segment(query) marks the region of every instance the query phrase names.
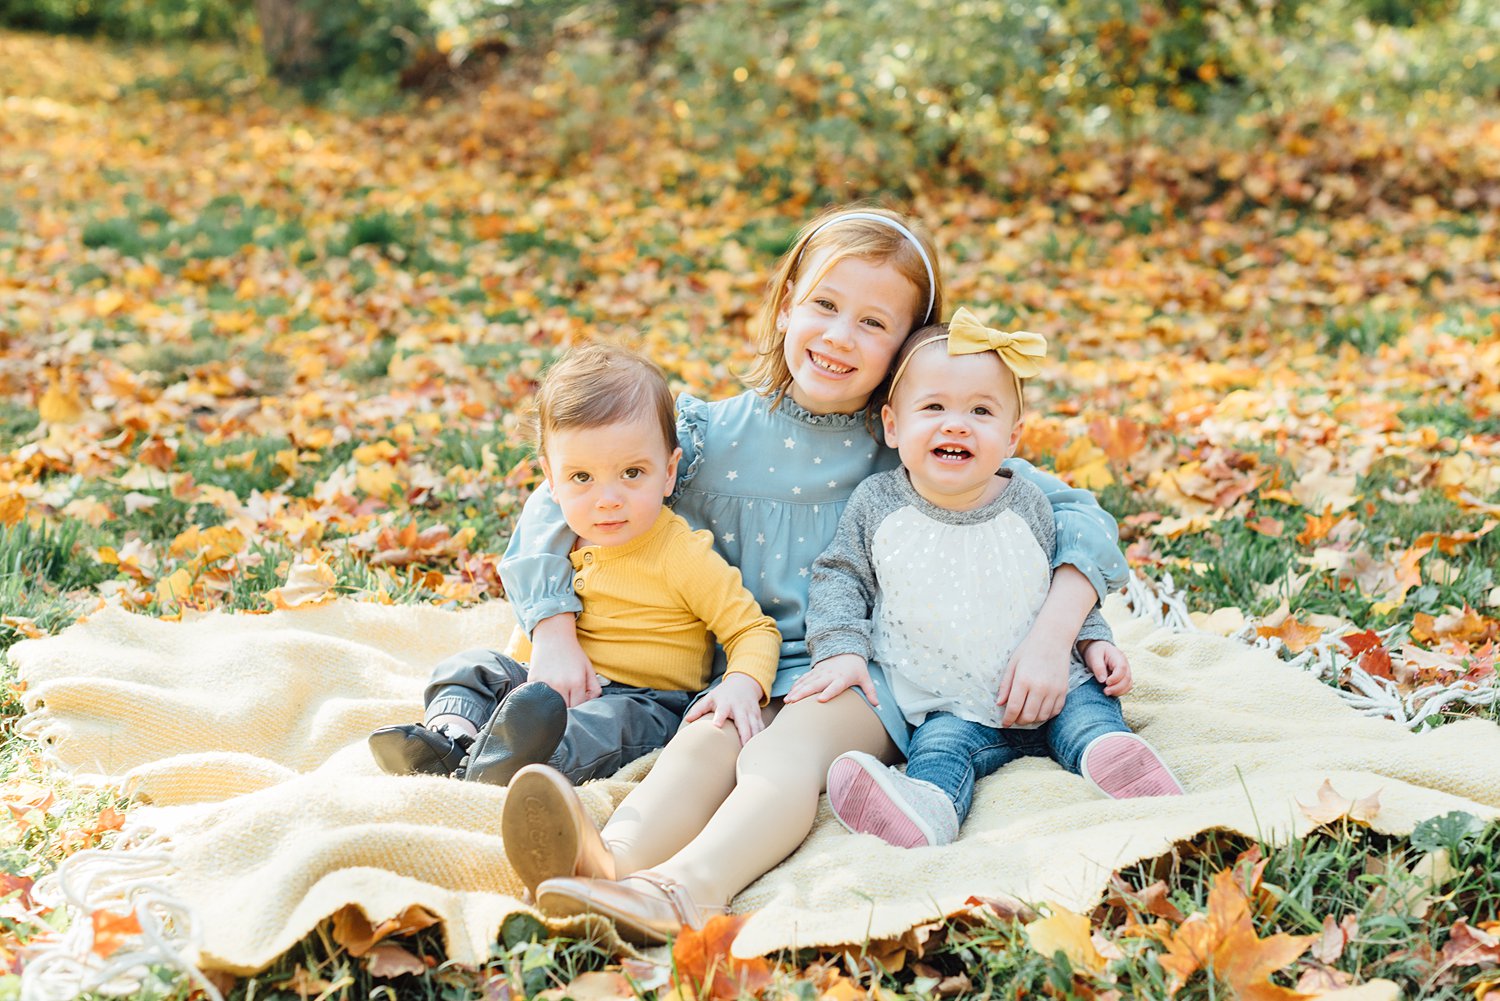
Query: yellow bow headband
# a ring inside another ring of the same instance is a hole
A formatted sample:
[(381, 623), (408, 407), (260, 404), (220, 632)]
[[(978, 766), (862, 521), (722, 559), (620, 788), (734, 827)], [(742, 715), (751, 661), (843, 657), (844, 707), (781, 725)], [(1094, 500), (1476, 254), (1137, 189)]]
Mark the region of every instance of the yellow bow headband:
[(1047, 351), (1047, 341), (1043, 335), (1028, 331), (1005, 331), (986, 327), (967, 308), (960, 307), (948, 323), (948, 331), (923, 340), (903, 360), (891, 380), (890, 389), (891, 394), (916, 351), (929, 344), (947, 339), (949, 356), (981, 353), (993, 350), (1012, 375), (1015, 382), (1018, 401), (1022, 401), (1020, 380), (1038, 375)]

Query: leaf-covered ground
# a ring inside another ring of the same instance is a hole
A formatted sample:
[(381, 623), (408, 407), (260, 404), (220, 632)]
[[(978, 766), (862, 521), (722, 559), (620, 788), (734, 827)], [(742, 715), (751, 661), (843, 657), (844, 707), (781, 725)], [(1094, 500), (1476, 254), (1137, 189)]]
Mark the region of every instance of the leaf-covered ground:
[[(551, 127), (575, 95), (542, 85), (523, 67), (455, 98), (360, 114), (313, 108), (240, 88), (225, 53), (162, 54), (0, 32), (0, 644), (54, 631), (106, 600), (161, 617), (218, 605), (253, 611), (345, 594), (372, 601), (476, 602), (500, 595), (495, 567), (515, 511), (536, 479), (521, 431), (540, 368), (570, 342), (597, 336), (644, 347), (688, 390), (727, 395), (751, 357), (745, 329), (771, 265), (799, 225), (828, 199), (881, 194), (846, 186), (844, 163), (755, 165), (756, 189), (733, 151), (692, 150), (666, 118), (619, 121), (582, 150)], [(908, 202), (940, 237), (952, 302), (1049, 333), (1059, 355), (1040, 380), (1022, 452), (1095, 491), (1119, 518), (1132, 566), (1181, 590), (1203, 626), (1329, 657), (1331, 683), (1368, 684), (1433, 725), (1453, 711), (1492, 716), (1500, 598), (1500, 113), (1460, 121), (1400, 122), (1312, 107), (1170, 141), (1017, 149), (1013, 167), (978, 190), (939, 177), (914, 181)], [(1430, 833), (1431, 845), (1373, 842), (1344, 810), (1321, 836), (1269, 856), (1278, 896), (1240, 846), (1197, 847), (1164, 886), (1074, 924), (1056, 914), (1026, 938), (993, 906), (882, 954), (905, 971), (882, 989), (964, 993), (953, 972), (965, 963), (1053, 992), (1209, 995), (1221, 979), (1245, 998), (1323, 970), (1304, 992), (1385, 975), (1426, 996), (1482, 995), (1495, 969), (1495, 830)], [(20, 738), (8, 740), (1, 793), (9, 807), (0, 960), (45, 925), (28, 882), (71, 851), (106, 840), (126, 805), (81, 794), (43, 772)], [(556, 945), (518, 942), (489, 979), (530, 993), (592, 964)], [(798, 979), (816, 995), (869, 986), (868, 967), (827, 957), (778, 971), (738, 970), (735, 991)], [(373, 976), (344, 953), (349, 982), (290, 959), (304, 994)], [(1413, 890), (1413, 864), (1441, 851), (1453, 872)], [(1441, 686), (1468, 699), (1467, 707), (1412, 699)], [(1137, 890), (1159, 874), (1145, 869), (1125, 878)], [(19, 706), (5, 705), (8, 739)]]

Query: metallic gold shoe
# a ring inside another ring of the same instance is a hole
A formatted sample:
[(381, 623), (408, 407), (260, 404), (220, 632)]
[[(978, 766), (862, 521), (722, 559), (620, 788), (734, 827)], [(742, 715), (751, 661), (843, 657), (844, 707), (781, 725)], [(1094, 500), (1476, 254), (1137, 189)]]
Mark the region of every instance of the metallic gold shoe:
[(616, 881), (581, 878), (557, 878), (544, 881), (536, 890), (538, 908), (551, 917), (565, 917), (583, 914), (600, 914), (612, 920), (620, 937), (633, 944), (656, 945), (668, 942), (685, 928), (700, 929), (709, 917), (727, 912), (727, 907), (698, 905), (680, 883), (659, 873), (643, 870)]
[(536, 894), (539, 883), (557, 877), (583, 877), (613, 880), (615, 875), (614, 859), (584, 808), (570, 780), (548, 765), (534, 764), (520, 769), (509, 783), (501, 820), (501, 831), (507, 858), (530, 892)]

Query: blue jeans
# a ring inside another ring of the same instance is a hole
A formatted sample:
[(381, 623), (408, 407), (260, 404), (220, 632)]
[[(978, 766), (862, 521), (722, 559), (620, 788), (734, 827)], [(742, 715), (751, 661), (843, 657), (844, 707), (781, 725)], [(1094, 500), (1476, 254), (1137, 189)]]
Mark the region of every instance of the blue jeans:
[(1079, 774), (1084, 749), (1097, 737), (1114, 732), (1130, 732), (1124, 721), (1118, 697), (1107, 696), (1099, 682), (1092, 678), (1069, 692), (1060, 714), (1035, 729), (995, 728), (940, 712), (929, 714), (915, 730), (909, 743), (907, 775), (936, 784), (950, 796), (961, 824), (971, 809), (975, 781), (1024, 756), (1048, 756), (1074, 774)]

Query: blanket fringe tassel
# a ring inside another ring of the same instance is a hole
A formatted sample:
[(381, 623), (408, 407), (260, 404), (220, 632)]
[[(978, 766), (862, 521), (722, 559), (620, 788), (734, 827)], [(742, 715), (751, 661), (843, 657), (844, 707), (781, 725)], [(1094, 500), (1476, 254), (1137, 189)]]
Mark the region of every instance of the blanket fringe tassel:
[[(140, 993), (146, 981), (159, 979), (161, 970), (173, 970), (191, 980), (210, 1001), (224, 1001), (221, 993), (195, 964), (198, 942), (190, 906), (167, 893), (161, 880), (171, 873), (171, 859), (160, 839), (136, 830), (109, 848), (83, 850), (63, 860), (54, 871), (36, 882), (32, 893), (37, 900), (69, 915), (67, 930), (29, 950), (21, 976), (20, 1001), (69, 1001), (86, 993), (117, 996)], [(108, 933), (110, 917), (127, 925)], [(140, 929), (137, 935), (127, 924), (132, 917)]]
[[(1430, 684), (1404, 694), (1393, 681), (1368, 674), (1342, 641), (1343, 630), (1330, 630), (1299, 653), (1286, 658), (1292, 666), (1314, 674), (1335, 689), (1346, 703), (1364, 715), (1389, 718), (1416, 732), (1436, 725), (1444, 708), (1457, 704), (1479, 707), (1493, 706), (1500, 702), (1500, 691), (1492, 677), (1484, 682), (1466, 681)], [(1170, 573), (1164, 573), (1160, 581), (1151, 581), (1134, 572), (1125, 589), (1125, 598), (1134, 615), (1174, 631), (1203, 632), (1193, 621), (1180, 591), (1176, 589)], [(1285, 645), (1280, 638), (1259, 636), (1255, 622), (1250, 622), (1229, 637), (1248, 645), (1287, 654)], [(1400, 627), (1391, 627), (1377, 633), (1384, 642)]]
[[(52, 874), (38, 881), (33, 893), (53, 906), (67, 908), (71, 920), (67, 931), (33, 950), (21, 976), (21, 1001), (68, 1001), (86, 992), (117, 996), (138, 993), (153, 971), (174, 970), (191, 979), (211, 1001), (222, 1001), (222, 994), (197, 966), (198, 942), (191, 908), (166, 892), (160, 880), (171, 873), (170, 856), (158, 839), (133, 833), (111, 848), (84, 850), (64, 860)], [(1415, 731), (1428, 727), (1443, 708), (1456, 703), (1485, 707), (1500, 701), (1500, 688), (1471, 682), (1427, 686), (1405, 694), (1393, 683), (1366, 673), (1331, 631), (1288, 661), (1333, 686), (1350, 706), (1365, 715), (1389, 717)], [(1169, 573), (1153, 582), (1133, 572), (1124, 594), (1132, 614), (1174, 632), (1201, 632)], [(113, 943), (95, 942), (101, 916), (114, 915), (121, 918), (134, 914), (141, 934), (110, 952)], [(1245, 644), (1286, 653), (1281, 639), (1260, 637), (1252, 622), (1230, 637)], [(1338, 687), (1341, 678), (1350, 688)]]

